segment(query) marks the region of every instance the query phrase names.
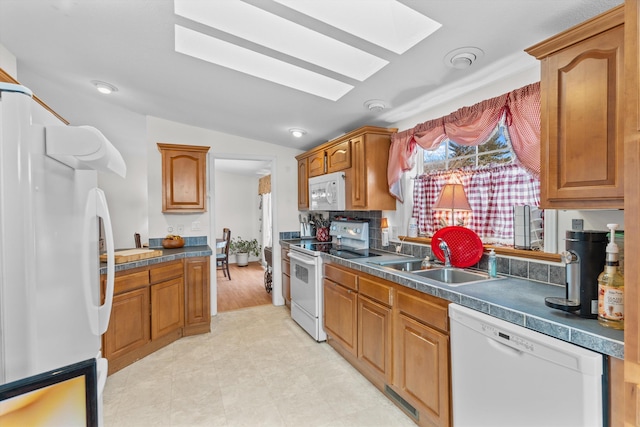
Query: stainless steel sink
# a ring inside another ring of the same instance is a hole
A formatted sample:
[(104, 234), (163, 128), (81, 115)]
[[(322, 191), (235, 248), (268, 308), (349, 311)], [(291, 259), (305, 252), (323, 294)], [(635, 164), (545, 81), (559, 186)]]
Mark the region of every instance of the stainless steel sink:
[(379, 264), (379, 265), (401, 271), (405, 271), (410, 272), (420, 270), (421, 266), (422, 260), (405, 260), (405, 261)]
[(483, 281), (493, 279), (486, 274), (478, 272), (473, 272), (457, 268), (437, 268), (428, 270), (414, 271), (411, 273), (428, 279), (435, 280), (453, 286)]

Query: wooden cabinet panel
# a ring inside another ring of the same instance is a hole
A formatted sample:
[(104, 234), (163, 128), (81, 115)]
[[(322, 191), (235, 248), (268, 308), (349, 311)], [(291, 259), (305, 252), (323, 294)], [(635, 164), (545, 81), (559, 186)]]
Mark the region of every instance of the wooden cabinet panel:
[(330, 264), (324, 264), (324, 277), (347, 288), (358, 291), (358, 276), (356, 273), (352, 272), (345, 268), (343, 268)]
[(390, 383), (392, 379), (392, 347), (391, 343), (392, 331), (392, 320), (391, 309), (375, 302), (359, 293), (358, 300), (358, 358), (362, 364), (368, 368), (385, 382)]
[(324, 327), (325, 331), (328, 335), (339, 343), (349, 352), (354, 356), (357, 356), (357, 293), (338, 284), (329, 280), (325, 279), (323, 284), (324, 288)]
[(394, 344), (396, 362), (393, 382), (403, 397), (420, 412), (420, 425), (446, 426), (450, 425), (449, 348), (448, 336), (428, 327), (417, 321), (400, 314), (397, 318), (396, 336)]
[(308, 180), (309, 176), (308, 165), (308, 159), (306, 157), (298, 160), (298, 210), (307, 210), (309, 207), (309, 193)]
[(163, 181), (162, 192), (162, 212), (202, 212), (206, 211), (205, 197), (206, 193), (206, 154), (210, 147), (157, 143), (158, 147), (162, 155), (162, 177)]
[(184, 288), (182, 276), (179, 278), (156, 284), (151, 286), (151, 339), (155, 340), (161, 337), (181, 328), (184, 324)]
[(344, 170), (351, 167), (351, 144), (349, 140), (347, 140), (330, 147), (326, 151), (327, 173), (330, 173)]
[(135, 289), (146, 286), (150, 283), (150, 279), (149, 272), (146, 268), (142, 271), (139, 271), (134, 273), (122, 274), (117, 274), (114, 280), (114, 295), (116, 295)]
[(282, 294), (285, 301), (285, 305), (289, 308), (291, 307), (291, 298), (290, 275), (290, 262), (288, 254), (288, 249), (282, 248), (281, 251), (281, 258), (282, 280)]
[(308, 177), (313, 177), (325, 174), (326, 173), (325, 166), (325, 153), (324, 150), (312, 153), (308, 158)]
[(182, 259), (177, 261), (162, 263), (155, 266), (150, 269), (150, 277), (151, 283), (156, 283), (168, 280), (174, 278), (178, 277), (182, 277), (184, 273), (184, 268)]
[(105, 357), (109, 360), (117, 358), (135, 349), (144, 345), (150, 341), (149, 312), (149, 288), (146, 287), (114, 296), (112, 310), (108, 328), (104, 335), (104, 351)]
[(448, 315), (448, 302), (428, 295), (412, 295), (404, 291), (397, 291), (396, 304), (398, 311), (445, 332), (449, 332)]
[(208, 257), (185, 258), (185, 314), (184, 335), (191, 335), (199, 333), (205, 333), (210, 331), (211, 316), (210, 301), (210, 261)]
[(387, 306), (392, 306), (392, 287), (381, 279), (366, 275), (359, 275), (358, 282), (359, 294), (381, 303)]
[(541, 207), (546, 208), (623, 208), (624, 198), (623, 176), (624, 172), (623, 110), (624, 106), (624, 19), (622, 7), (612, 11), (530, 48), (526, 51), (541, 60)]

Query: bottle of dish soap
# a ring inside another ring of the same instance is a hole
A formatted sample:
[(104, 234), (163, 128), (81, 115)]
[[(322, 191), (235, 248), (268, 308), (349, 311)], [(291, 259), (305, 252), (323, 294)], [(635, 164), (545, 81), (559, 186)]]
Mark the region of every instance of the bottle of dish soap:
[(496, 255), (494, 249), (491, 249), (489, 254), (488, 261), (488, 270), (489, 276), (493, 278), (497, 277), (497, 262)]
[(432, 265), (431, 266), (430, 257), (426, 255), (421, 264), (421, 268), (422, 270), (426, 270), (431, 269)]
[(615, 241), (615, 231), (619, 224), (606, 224), (610, 231), (610, 240), (606, 248), (606, 259), (604, 271), (598, 277), (598, 322), (603, 326), (615, 329), (624, 329), (624, 278), (618, 269), (619, 262), (618, 257), (619, 249)]

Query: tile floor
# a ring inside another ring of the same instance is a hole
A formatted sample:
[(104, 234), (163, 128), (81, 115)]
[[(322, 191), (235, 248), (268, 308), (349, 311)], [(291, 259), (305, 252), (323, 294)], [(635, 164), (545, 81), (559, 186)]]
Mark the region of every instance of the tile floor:
[(182, 339), (108, 377), (104, 395), (104, 427), (137, 426), (259, 426), (308, 427), (318, 426), (415, 427), (414, 423), (329, 346), (325, 343), (317, 343), (292, 321), (286, 308), (266, 305), (222, 313), (212, 318), (212, 333)]

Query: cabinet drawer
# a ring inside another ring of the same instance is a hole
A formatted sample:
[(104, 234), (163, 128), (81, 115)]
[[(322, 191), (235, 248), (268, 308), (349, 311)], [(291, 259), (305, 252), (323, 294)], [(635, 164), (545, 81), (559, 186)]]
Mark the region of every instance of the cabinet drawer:
[(359, 293), (368, 297), (373, 300), (379, 302), (388, 306), (392, 305), (392, 287), (379, 281), (375, 281), (368, 277), (360, 276), (358, 284)]
[(127, 274), (115, 277), (114, 286), (114, 295), (116, 295), (138, 288), (146, 286), (150, 283), (149, 280), (149, 274), (148, 270), (140, 271), (141, 272)]
[(184, 270), (182, 260), (173, 262), (160, 264), (158, 267), (153, 267), (150, 272), (151, 283), (156, 283), (160, 282), (174, 278), (183, 276)]
[(334, 265), (330, 264), (325, 264), (324, 271), (325, 277), (347, 288), (358, 291), (358, 278), (357, 274), (352, 273), (348, 271), (342, 269)]
[(396, 305), (401, 312), (423, 323), (434, 327), (447, 333), (449, 329), (448, 322), (448, 315), (447, 311), (448, 301), (437, 299), (428, 295), (418, 297), (401, 291), (397, 293)]

